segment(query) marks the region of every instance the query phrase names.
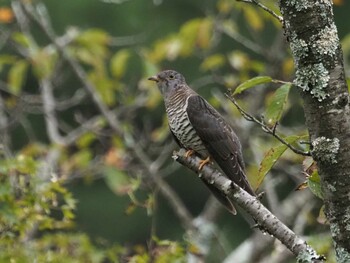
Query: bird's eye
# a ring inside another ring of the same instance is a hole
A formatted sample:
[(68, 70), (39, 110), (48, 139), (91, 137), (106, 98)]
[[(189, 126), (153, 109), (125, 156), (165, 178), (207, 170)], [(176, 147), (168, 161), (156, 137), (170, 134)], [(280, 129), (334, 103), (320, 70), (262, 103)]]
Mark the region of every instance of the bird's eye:
[(169, 79), (174, 79), (175, 78), (174, 75), (169, 75)]

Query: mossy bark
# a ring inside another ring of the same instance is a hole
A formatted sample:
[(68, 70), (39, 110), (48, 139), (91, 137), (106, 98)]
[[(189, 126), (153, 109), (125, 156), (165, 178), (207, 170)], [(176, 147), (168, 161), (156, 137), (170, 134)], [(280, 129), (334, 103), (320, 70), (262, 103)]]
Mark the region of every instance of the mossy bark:
[(311, 141), (313, 158), (316, 160), (320, 176), (324, 199), (326, 215), (330, 223), (330, 227), (335, 246), (338, 262), (350, 262), (350, 123), (349, 94), (345, 78), (342, 52), (333, 15), (332, 2), (328, 0), (280, 0), (280, 8), (284, 21), (284, 30), (291, 47), (296, 67), (296, 77), (294, 82), (300, 89), (304, 103), (304, 110)]

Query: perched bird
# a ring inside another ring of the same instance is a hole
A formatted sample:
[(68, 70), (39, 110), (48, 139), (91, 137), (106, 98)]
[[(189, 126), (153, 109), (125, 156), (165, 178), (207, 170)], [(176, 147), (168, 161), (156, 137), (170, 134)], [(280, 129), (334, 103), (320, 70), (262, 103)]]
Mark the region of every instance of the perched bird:
[[(216, 163), (228, 178), (252, 195), (256, 195), (253, 190), (248, 181), (244, 171), (244, 163), (241, 150), (241, 145), (234, 131), (219, 113), (204, 99), (188, 86), (183, 76), (179, 73), (173, 70), (165, 70), (148, 79), (156, 82), (163, 96), (170, 129), (176, 142), (181, 147), (186, 149), (188, 154), (196, 153), (202, 160), (200, 169), (211, 160), (215, 161)], [(228, 198), (212, 185), (203, 180), (216, 197), (231, 213), (236, 214), (236, 211), (230, 199)]]

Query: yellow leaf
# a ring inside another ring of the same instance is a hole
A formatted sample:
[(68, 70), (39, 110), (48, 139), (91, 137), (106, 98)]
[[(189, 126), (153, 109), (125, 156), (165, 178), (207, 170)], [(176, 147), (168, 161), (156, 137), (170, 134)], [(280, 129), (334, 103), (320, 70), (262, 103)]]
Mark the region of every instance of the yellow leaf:
[(233, 7), (232, 2), (233, 1), (227, 0), (219, 0), (217, 4), (217, 8), (220, 13), (227, 14), (231, 11)]
[(28, 62), (24, 60), (21, 60), (17, 62), (11, 67), (8, 77), (8, 82), (10, 90), (13, 94), (17, 95), (20, 93), (23, 83), (25, 79), (27, 70), (29, 65), (28, 66)]
[(46, 49), (41, 49), (41, 50), (37, 52), (31, 57), (33, 66), (34, 72), (37, 77), (41, 79), (47, 77), (51, 75), (54, 69), (57, 58), (57, 53), (55, 52), (51, 52), (51, 53)]
[(264, 25), (264, 22), (260, 14), (255, 7), (249, 6), (247, 5), (242, 8), (242, 9), (247, 22), (253, 29), (258, 31), (263, 29)]
[(202, 20), (199, 26), (197, 38), (196, 43), (199, 48), (203, 49), (207, 49), (209, 48), (211, 43), (212, 31), (213, 23), (211, 19), (209, 18), (207, 18)]
[(123, 49), (114, 54), (114, 55), (111, 60), (111, 64), (110, 66), (112, 75), (116, 78), (119, 79), (123, 76), (126, 70), (127, 63), (130, 56), (130, 51), (127, 49)]
[(197, 35), (201, 21), (201, 19), (192, 19), (184, 24), (181, 28), (179, 34), (181, 41), (181, 55), (183, 56), (187, 56), (191, 54), (192, 53), (195, 46)]
[(225, 57), (223, 55), (219, 54), (215, 54), (208, 57), (204, 60), (200, 66), (200, 68), (204, 71), (206, 71), (216, 69), (224, 65), (225, 61)]
[(333, 4), (336, 5), (338, 5), (339, 6), (344, 4), (344, 0), (333, 0)]
[(99, 29), (90, 29), (81, 33), (75, 40), (76, 41), (86, 45), (91, 45), (91, 44), (95, 45), (96, 44), (100, 44), (104, 45), (109, 43), (110, 41), (110, 37), (107, 32), (104, 31)]
[(113, 81), (103, 74), (98, 74), (98, 72), (94, 71), (89, 74), (89, 78), (92, 83), (93, 81), (93, 83), (97, 89), (104, 103), (105, 103), (109, 106), (113, 105), (114, 104), (116, 99), (116, 95), (114, 90), (115, 84)]
[(287, 59), (283, 61), (282, 67), (282, 71), (284, 75), (284, 76), (288, 77), (292, 75), (290, 74), (293, 74), (294, 70), (294, 62), (292, 58), (287, 58)]

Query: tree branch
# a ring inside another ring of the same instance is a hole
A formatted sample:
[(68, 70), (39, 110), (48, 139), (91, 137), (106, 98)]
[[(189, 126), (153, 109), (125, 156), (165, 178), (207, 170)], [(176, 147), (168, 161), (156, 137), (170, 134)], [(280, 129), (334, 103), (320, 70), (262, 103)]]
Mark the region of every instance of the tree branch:
[(52, 85), (49, 79), (48, 78), (44, 78), (40, 80), (40, 84), (43, 104), (45, 121), (46, 125), (47, 133), (49, 137), (52, 142), (58, 144), (62, 144), (63, 142), (62, 138), (59, 132), (58, 123), (56, 116), (55, 110), (55, 106), (56, 104), (54, 96), (53, 97)]
[[(81, 82), (95, 103), (110, 125), (118, 134), (122, 134), (120, 122), (115, 118), (113, 114), (104, 103), (101, 98), (94, 86), (88, 79), (88, 77), (84, 70), (81, 68), (77, 61), (72, 58), (58, 40), (54, 33), (50, 24), (46, 17), (42, 15), (43, 12), (39, 13), (35, 13), (31, 4), (27, 3), (23, 3), (23, 7), (26, 12), (34, 22), (38, 25), (53, 44), (63, 58), (63, 59), (67, 61), (69, 65), (75, 74)], [(45, 8), (42, 4), (41, 9)]]
[(210, 165), (205, 165), (201, 171), (198, 170), (201, 159), (195, 156), (186, 157), (184, 148), (179, 151), (174, 153), (174, 159), (178, 162), (194, 171), (206, 180), (206, 181), (214, 186), (227, 196), (228, 196), (238, 205), (242, 208), (254, 218), (258, 224), (260, 229), (270, 234), (279, 240), (302, 262), (321, 262), (325, 260), (324, 256), (318, 255), (316, 251), (307, 244), (305, 240), (298, 236), (290, 229), (279, 220), (266, 208), (262, 205), (258, 199), (250, 195), (224, 176), (222, 175)]
[(254, 122), (258, 124), (262, 127), (263, 131), (273, 136), (283, 144), (287, 146), (290, 149), (297, 154), (298, 154), (305, 156), (311, 156), (311, 153), (302, 151), (296, 148), (292, 145), (283, 139), (280, 135), (276, 133), (276, 128), (277, 126), (275, 125), (271, 128), (256, 118), (245, 111), (230, 94), (225, 94), (228, 99), (234, 104), (241, 114), (246, 120)]
[(256, 0), (236, 0), (239, 2), (243, 2), (257, 5), (260, 9), (261, 8), (272, 15), (272, 16), (276, 18), (281, 22), (283, 22), (283, 17), (278, 15), (274, 11), (270, 9), (266, 6)]

